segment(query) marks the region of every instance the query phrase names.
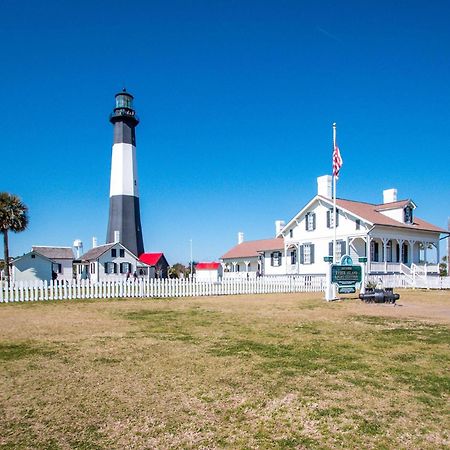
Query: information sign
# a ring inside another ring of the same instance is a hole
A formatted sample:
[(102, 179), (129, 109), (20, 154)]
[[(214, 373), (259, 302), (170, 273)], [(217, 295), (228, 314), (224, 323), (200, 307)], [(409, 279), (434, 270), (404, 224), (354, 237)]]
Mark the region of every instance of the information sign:
[(331, 270), (331, 281), (339, 286), (343, 286), (354, 285), (361, 282), (362, 276), (361, 266), (353, 265), (344, 266), (342, 265), (332, 265)]

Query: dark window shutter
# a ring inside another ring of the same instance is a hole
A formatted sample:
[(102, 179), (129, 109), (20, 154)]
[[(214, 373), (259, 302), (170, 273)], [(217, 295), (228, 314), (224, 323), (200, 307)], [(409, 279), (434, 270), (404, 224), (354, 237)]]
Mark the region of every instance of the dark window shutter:
[(329, 256), (333, 256), (333, 242), (329, 242)]
[(108, 262), (105, 262), (104, 267), (105, 272), (107, 275), (108, 271)]
[(336, 209), (336, 227), (340, 226), (339, 225), (339, 209)]
[(303, 264), (304, 264), (304, 247), (302, 244), (300, 247), (300, 263)]
[(331, 212), (329, 209), (327, 212), (327, 228), (330, 228), (331, 226)]
[(317, 214), (313, 213), (313, 230), (317, 229), (316, 228), (316, 215)]
[(274, 253), (271, 253), (271, 266), (274, 266)]
[(341, 254), (342, 256), (346, 254), (346, 243), (345, 241), (341, 241), (340, 246), (341, 244)]
[(315, 246), (314, 244), (310, 244), (310, 260), (311, 264), (314, 264), (315, 260)]
[(308, 212), (305, 216), (305, 231), (308, 231), (308, 222), (309, 214)]
[(113, 263), (114, 273), (117, 274), (117, 264), (115, 263)]

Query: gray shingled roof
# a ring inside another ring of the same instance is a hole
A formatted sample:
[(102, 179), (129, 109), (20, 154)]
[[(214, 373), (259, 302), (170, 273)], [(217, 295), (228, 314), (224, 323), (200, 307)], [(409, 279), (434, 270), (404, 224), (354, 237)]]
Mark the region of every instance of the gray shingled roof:
[(116, 243), (110, 243), (108, 244), (102, 245), (91, 249), (81, 256), (80, 259), (83, 260), (90, 261), (98, 259), (101, 255), (113, 247)]
[(73, 251), (71, 247), (61, 247), (39, 246), (32, 246), (32, 251), (37, 253), (50, 259), (68, 259), (72, 260), (74, 257)]

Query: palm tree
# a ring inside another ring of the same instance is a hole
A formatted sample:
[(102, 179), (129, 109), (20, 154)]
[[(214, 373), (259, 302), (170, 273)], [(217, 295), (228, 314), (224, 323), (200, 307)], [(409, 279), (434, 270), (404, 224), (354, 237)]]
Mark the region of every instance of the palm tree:
[(0, 231), (3, 235), (4, 247), (5, 275), (7, 280), (9, 280), (10, 273), (9, 268), (9, 254), (8, 235), (8, 231), (19, 232), (24, 231), (28, 224), (28, 207), (22, 202), (18, 196), (4, 192), (0, 192)]

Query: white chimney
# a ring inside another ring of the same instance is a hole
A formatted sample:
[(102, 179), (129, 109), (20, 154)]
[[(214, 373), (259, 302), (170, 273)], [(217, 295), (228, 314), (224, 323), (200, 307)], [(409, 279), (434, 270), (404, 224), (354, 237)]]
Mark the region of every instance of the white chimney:
[(276, 234), (274, 235), (278, 236), (278, 235), (284, 227), (285, 226), (285, 222), (282, 220), (276, 220), (275, 222), (275, 226)]
[(96, 237), (92, 237), (92, 247), (94, 248), (98, 246), (97, 239)]
[(120, 231), (116, 230), (114, 232), (114, 243), (119, 243), (120, 241)]
[(317, 191), (318, 195), (331, 199), (332, 197), (332, 176), (328, 175), (324, 175), (317, 178), (317, 185), (318, 189)]
[(244, 233), (242, 232), (238, 232), (238, 244), (242, 244), (244, 241)]
[(388, 189), (383, 191), (383, 202), (384, 204), (394, 202), (398, 201), (397, 200), (397, 189), (391, 188), (393, 189)]

